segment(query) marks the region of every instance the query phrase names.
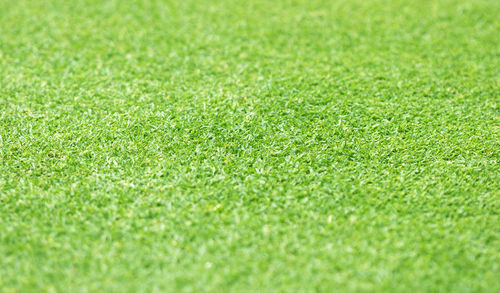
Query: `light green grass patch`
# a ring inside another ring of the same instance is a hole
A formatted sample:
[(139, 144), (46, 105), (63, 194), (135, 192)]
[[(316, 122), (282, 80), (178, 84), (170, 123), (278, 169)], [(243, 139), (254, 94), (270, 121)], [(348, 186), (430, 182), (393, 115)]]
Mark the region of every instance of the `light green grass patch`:
[(278, 1), (106, 1), (21, 0), (0, 2), (0, 289), (9, 292), (154, 292), (500, 292), (499, 189), (499, 25), (500, 2), (491, 0), (349, 1), (296, 0)]

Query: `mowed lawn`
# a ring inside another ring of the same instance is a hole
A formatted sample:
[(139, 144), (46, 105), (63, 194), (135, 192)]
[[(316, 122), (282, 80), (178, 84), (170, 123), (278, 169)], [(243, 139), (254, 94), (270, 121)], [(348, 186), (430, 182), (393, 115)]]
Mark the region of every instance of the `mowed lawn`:
[(216, 0), (199, 1), (1, 0), (0, 5), (0, 291), (11, 292), (500, 292), (500, 110), (500, 1), (490, 0), (390, 1), (376, 0)]

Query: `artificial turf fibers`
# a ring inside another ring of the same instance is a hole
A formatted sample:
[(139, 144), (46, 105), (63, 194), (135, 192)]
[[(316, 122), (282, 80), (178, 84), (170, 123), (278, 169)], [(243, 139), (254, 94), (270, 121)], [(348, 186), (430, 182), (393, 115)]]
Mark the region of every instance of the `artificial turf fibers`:
[(304, 0), (132, 1), (0, 0), (0, 291), (14, 292), (500, 292), (499, 135), (500, 2), (495, 0), (384, 1), (380, 0)]

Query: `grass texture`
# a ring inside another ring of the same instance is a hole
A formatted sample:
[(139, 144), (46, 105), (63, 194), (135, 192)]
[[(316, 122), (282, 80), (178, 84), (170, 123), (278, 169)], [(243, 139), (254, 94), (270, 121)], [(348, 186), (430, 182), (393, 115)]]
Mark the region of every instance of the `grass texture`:
[(386, 1), (378, 0), (240, 0), (195, 1), (1, 0), (0, 9), (0, 291), (11, 292), (500, 292), (499, 135), (500, 2), (493, 0)]

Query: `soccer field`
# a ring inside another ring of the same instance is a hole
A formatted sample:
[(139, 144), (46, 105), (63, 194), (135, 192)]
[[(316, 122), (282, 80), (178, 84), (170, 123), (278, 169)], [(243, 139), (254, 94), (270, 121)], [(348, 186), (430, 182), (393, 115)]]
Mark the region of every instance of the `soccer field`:
[(496, 0), (387, 0), (208, 0), (202, 1), (120, 0), (0, 0), (0, 292), (500, 292), (500, 26), (500, 2)]

